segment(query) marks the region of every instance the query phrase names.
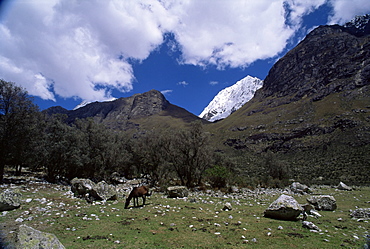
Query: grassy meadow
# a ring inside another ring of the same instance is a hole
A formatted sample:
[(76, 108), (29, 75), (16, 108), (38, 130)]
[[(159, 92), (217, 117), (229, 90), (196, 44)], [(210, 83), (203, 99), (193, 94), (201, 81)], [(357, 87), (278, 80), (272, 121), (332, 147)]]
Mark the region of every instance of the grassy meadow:
[[(279, 197), (281, 191), (276, 190), (246, 191), (232, 194), (193, 192), (188, 198), (180, 199), (170, 199), (163, 193), (155, 193), (147, 199), (147, 205), (143, 207), (124, 209), (124, 198), (115, 201), (87, 203), (83, 200), (74, 198), (67, 186), (38, 183), (30, 183), (26, 185), (12, 187), (19, 189), (23, 196), (21, 208), (0, 214), (1, 229), (10, 249), (16, 238), (17, 227), (22, 223), (39, 230), (55, 234), (66, 248), (362, 248), (366, 242), (364, 235), (369, 234), (370, 224), (366, 221), (360, 222), (351, 218), (349, 210), (359, 207), (366, 208), (370, 207), (370, 187), (359, 187), (352, 191), (340, 191), (328, 187), (314, 188), (314, 194), (332, 194), (337, 201), (338, 208), (334, 212), (328, 211), (320, 211), (321, 217), (317, 219), (309, 216), (307, 220), (317, 225), (323, 231), (314, 232), (302, 227), (301, 221), (284, 221), (264, 218), (263, 213), (270, 203)], [(300, 196), (294, 195), (297, 201), (302, 204), (306, 202), (307, 195)], [(226, 202), (232, 203), (232, 210), (223, 211)], [(2, 185), (0, 190), (10, 186)]]

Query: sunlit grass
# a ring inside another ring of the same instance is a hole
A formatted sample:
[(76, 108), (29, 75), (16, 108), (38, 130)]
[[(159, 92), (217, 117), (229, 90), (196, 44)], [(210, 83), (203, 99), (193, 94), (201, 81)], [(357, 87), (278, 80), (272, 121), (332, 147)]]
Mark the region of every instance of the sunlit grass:
[[(331, 194), (337, 199), (338, 209), (334, 212), (319, 212), (324, 216), (317, 219), (309, 216), (308, 220), (313, 222), (323, 231), (316, 233), (302, 227), (301, 221), (283, 221), (264, 218), (262, 213), (270, 203), (276, 199), (279, 195), (260, 195), (255, 197), (238, 194), (214, 197), (200, 193), (191, 196), (185, 199), (171, 199), (160, 193), (155, 193), (148, 199), (145, 207), (138, 208), (124, 209), (124, 199), (114, 202), (89, 204), (82, 200), (73, 198), (65, 194), (69, 188), (52, 185), (46, 185), (37, 192), (31, 186), (22, 190), (24, 199), (33, 198), (31, 202), (22, 204), (22, 208), (9, 212), (0, 218), (0, 222), (4, 224), (9, 237), (14, 237), (15, 233), (9, 233), (9, 229), (15, 231), (14, 220), (21, 217), (25, 220), (22, 223), (43, 231), (55, 234), (66, 248), (238, 248), (242, 247), (263, 248), (358, 248), (365, 243), (364, 234), (369, 231), (369, 223), (352, 220), (349, 215), (349, 210), (358, 207), (370, 207), (366, 201), (370, 200), (370, 187), (364, 187), (350, 192), (336, 191), (331, 188), (316, 189), (315, 193)], [(230, 211), (222, 211), (226, 202), (230, 202), (234, 208)], [(306, 196), (294, 196), (301, 203), (306, 203)], [(43, 198), (47, 199), (43, 204), (39, 201)], [(32, 216), (31, 220), (26, 219)]]

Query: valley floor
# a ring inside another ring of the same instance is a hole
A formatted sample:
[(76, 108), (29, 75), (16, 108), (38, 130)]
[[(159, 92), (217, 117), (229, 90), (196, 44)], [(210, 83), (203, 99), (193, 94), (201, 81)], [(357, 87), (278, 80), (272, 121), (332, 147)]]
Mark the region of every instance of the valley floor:
[[(124, 209), (124, 196), (113, 202), (96, 202), (89, 204), (85, 201), (74, 197), (68, 186), (51, 184), (34, 179), (16, 184), (6, 184), (0, 185), (0, 191), (9, 188), (19, 189), (22, 194), (23, 201), (19, 209), (0, 213), (0, 223), (6, 248), (13, 248), (15, 243), (19, 225), (25, 224), (39, 230), (55, 234), (66, 248), (238, 248), (242, 247), (251, 248), (359, 248), (370, 242), (365, 236), (369, 236), (370, 227), (369, 220), (359, 220), (350, 218), (350, 211), (359, 208), (370, 208), (370, 187), (354, 187), (354, 191), (340, 191), (328, 186), (313, 186), (313, 194), (329, 194), (335, 197), (338, 208), (334, 211), (320, 211), (322, 217), (316, 218), (309, 216), (307, 220), (312, 222), (320, 228), (321, 232), (314, 232), (302, 227), (302, 221), (285, 221), (263, 218), (263, 211), (286, 190), (280, 189), (240, 189), (234, 193), (227, 194), (211, 190), (204, 192), (192, 192), (187, 198), (177, 199), (170, 199), (163, 193), (157, 192), (147, 199), (146, 207)], [(299, 203), (304, 204), (308, 195), (294, 195), (290, 193)], [(233, 210), (223, 211), (226, 202), (231, 204)]]

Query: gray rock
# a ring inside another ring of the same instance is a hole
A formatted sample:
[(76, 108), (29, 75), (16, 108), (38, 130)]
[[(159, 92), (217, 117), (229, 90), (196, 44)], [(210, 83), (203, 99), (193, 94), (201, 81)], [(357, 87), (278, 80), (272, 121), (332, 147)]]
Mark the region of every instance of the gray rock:
[(264, 214), (265, 217), (282, 220), (296, 220), (298, 216), (302, 213), (303, 210), (301, 206), (293, 197), (283, 194), (279, 197), (279, 198), (272, 203), (270, 205), (265, 211)]
[(314, 206), (316, 210), (331, 211), (335, 210), (337, 207), (336, 201), (334, 197), (329, 195), (319, 195), (315, 196), (311, 196), (307, 198), (307, 201)]
[(232, 209), (232, 207), (231, 203), (227, 202), (227, 204), (226, 202), (223, 208), (224, 211), (228, 210), (229, 211), (233, 210)]
[(341, 181), (337, 187), (338, 190), (341, 190), (352, 191), (352, 188), (348, 186), (342, 182)]
[(94, 186), (91, 192), (94, 198), (98, 200), (105, 200), (103, 201), (110, 200), (117, 200), (117, 192), (115, 187), (111, 185), (110, 185), (104, 181), (101, 181)]
[(370, 208), (359, 208), (351, 212), (350, 216), (353, 218), (370, 218)]
[(116, 188), (112, 185), (110, 185), (103, 181), (96, 184), (90, 180), (88, 179), (84, 179), (74, 178), (71, 182), (71, 191), (73, 192), (76, 197), (87, 199), (88, 201), (101, 200), (116, 200), (118, 195), (117, 194)]
[(302, 227), (307, 228), (311, 230), (321, 231), (322, 230), (318, 228), (313, 222), (303, 221), (302, 223)]
[(304, 194), (311, 193), (311, 192), (310, 188), (306, 185), (302, 184), (298, 182), (293, 182), (290, 186), (291, 191), (295, 193), (302, 194)]
[(55, 235), (48, 233), (39, 231), (31, 227), (29, 227), (25, 225), (21, 225), (19, 228), (18, 237), (18, 248), (37, 249), (41, 248), (48, 249), (64, 249), (65, 247), (63, 246)]
[(189, 193), (189, 191), (186, 186), (172, 186), (167, 188), (168, 193), (168, 197), (171, 198), (180, 198), (187, 197)]
[(74, 194), (76, 197), (80, 197), (84, 198), (86, 195), (90, 194), (91, 190), (95, 187), (95, 183), (90, 180), (91, 179), (87, 179), (74, 178), (71, 182), (71, 190)]
[(1, 193), (0, 194), (0, 212), (5, 211), (7, 211), (19, 208), (20, 206), (22, 194), (17, 190), (10, 189), (6, 189)]

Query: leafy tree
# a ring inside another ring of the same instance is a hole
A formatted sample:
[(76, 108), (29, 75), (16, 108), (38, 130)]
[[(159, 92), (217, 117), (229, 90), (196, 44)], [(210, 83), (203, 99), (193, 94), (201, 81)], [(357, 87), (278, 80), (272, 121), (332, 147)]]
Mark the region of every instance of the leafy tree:
[(167, 135), (168, 139), (168, 143), (166, 146), (168, 159), (182, 184), (191, 187), (200, 183), (206, 169), (211, 165), (212, 157), (212, 149), (209, 144), (209, 139), (207, 134), (203, 130), (202, 122), (193, 122), (189, 129), (177, 131)]
[(145, 133), (138, 137), (134, 147), (134, 154), (137, 160), (136, 163), (139, 173), (146, 175), (150, 175), (153, 184), (158, 183), (159, 181), (164, 179), (168, 172), (168, 170), (166, 167), (165, 152), (166, 140), (163, 134), (155, 130), (153, 130)]
[(6, 81), (1, 79), (0, 82), (0, 182), (3, 182), (3, 177), (5, 165), (9, 165), (16, 166), (26, 164), (27, 155), (31, 155), (32, 146), (36, 132), (37, 134), (37, 121), (39, 113), (38, 107), (33, 103), (27, 92), (22, 88), (15, 85), (15, 83)]
[(53, 116), (46, 121), (45, 134), (42, 155), (42, 164), (46, 170), (46, 177), (48, 181), (55, 182), (58, 177), (67, 177), (75, 175), (82, 166), (83, 164), (83, 159), (81, 150), (80, 139), (81, 135), (75, 127), (67, 125), (65, 121), (66, 115), (57, 114)]
[(90, 119), (77, 120), (76, 125), (82, 134), (80, 141), (81, 141), (81, 149), (84, 160), (82, 170), (78, 175), (98, 180), (106, 179), (115, 171), (120, 171), (128, 164), (131, 159), (131, 156), (128, 152), (128, 140), (123, 132), (113, 131), (107, 128), (102, 124), (96, 123), (93, 119), (89, 118)]

